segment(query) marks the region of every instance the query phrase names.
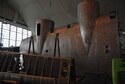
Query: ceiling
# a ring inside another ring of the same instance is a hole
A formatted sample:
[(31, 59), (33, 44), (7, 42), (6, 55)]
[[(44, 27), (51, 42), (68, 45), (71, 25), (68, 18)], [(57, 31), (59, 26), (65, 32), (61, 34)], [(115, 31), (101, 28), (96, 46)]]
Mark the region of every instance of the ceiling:
[[(78, 3), (79, 3), (84, 0), (7, 0), (20, 14), (30, 29), (33, 31), (35, 30), (36, 21), (37, 21), (42, 18), (53, 19), (51, 20), (55, 21), (55, 23), (56, 27), (65, 25), (70, 24), (76, 22), (77, 22), (77, 7)], [(98, 0), (100, 4), (100, 9), (101, 15), (106, 14), (111, 11), (118, 11), (120, 18), (121, 22), (124, 23), (125, 23), (125, 9), (124, 11), (125, 5), (125, 0)], [(123, 27), (125, 27), (124, 25), (123, 23)]]

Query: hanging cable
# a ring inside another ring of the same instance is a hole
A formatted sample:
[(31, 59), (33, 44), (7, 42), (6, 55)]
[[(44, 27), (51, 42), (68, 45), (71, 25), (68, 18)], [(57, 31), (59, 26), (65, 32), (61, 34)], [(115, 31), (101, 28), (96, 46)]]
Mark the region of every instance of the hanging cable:
[(52, 0), (50, 0), (50, 9), (52, 5)]
[(37, 0), (37, 2), (38, 2), (40, 7), (43, 12), (44, 10), (44, 12), (49, 19), (49, 15), (48, 14), (41, 3), (40, 0)]
[(73, 16), (69, 13), (63, 4), (64, 3), (60, 0), (57, 0), (64, 10), (67, 14), (68, 16), (72, 18), (72, 20), (75, 20)]

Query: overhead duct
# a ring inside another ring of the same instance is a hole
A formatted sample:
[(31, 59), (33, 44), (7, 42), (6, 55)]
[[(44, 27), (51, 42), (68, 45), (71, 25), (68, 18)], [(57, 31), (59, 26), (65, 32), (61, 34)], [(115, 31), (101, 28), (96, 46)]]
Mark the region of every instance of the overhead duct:
[(78, 20), (80, 24), (80, 29), (82, 38), (85, 48), (85, 49), (88, 55), (90, 47), (92, 42), (91, 43), (92, 39), (92, 36), (95, 25), (96, 20), (99, 15), (99, 4), (94, 0), (85, 0), (79, 4), (78, 7)]
[(45, 19), (41, 19), (41, 22), (37, 24), (36, 33), (36, 42), (37, 48), (36, 53), (41, 54), (42, 52), (42, 51), (44, 44), (45, 41), (48, 33), (50, 30), (51, 33), (54, 32), (54, 22), (51, 20)]

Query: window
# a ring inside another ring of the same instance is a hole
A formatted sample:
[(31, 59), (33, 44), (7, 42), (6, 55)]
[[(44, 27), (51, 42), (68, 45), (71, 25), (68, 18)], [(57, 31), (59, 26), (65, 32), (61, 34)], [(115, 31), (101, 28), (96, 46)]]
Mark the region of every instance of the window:
[(2, 28), (3, 26), (2, 30), (3, 29), (2, 31), (3, 37), (1, 38), (5, 39), (9, 39), (9, 31), (10, 27), (9, 26), (11, 25), (7, 24), (3, 24)]
[(17, 33), (21, 33), (22, 35), (22, 28), (18, 27), (17, 28)]
[(10, 32), (10, 40), (16, 40), (16, 32)]
[(32, 36), (31, 35), (31, 31), (28, 31), (28, 37)]
[(2, 22), (0, 22), (0, 44), (2, 39), (1, 36), (2, 38), (1, 34), (2, 36), (1, 32)]
[(23, 29), (23, 34), (27, 35), (27, 30), (25, 29)]
[(12, 46), (10, 47), (15, 46), (15, 40), (10, 40), (10, 44), (8, 45)]
[(2, 22), (0, 22), (0, 29), (2, 25)]
[(22, 42), (18, 41), (17, 40), (16, 46), (20, 46), (20, 43)]
[(3, 38), (5, 39), (9, 39), (9, 30), (4, 30), (3, 28)]
[(2, 22), (0, 22), (0, 43), (2, 43), (2, 33), (1, 32)]
[(22, 40), (23, 39), (24, 39), (31, 36), (31, 31), (18, 27), (17, 27), (13, 25), (7, 24), (3, 24), (5, 23), (0, 22), (0, 41), (3, 45), (3, 47), (19, 46), (20, 46), (20, 44)]
[(17, 41), (21, 41), (22, 39), (22, 33), (17, 33)]
[(7, 39), (3, 39), (3, 45), (4, 47), (8, 47), (9, 40)]
[(27, 38), (27, 35), (23, 34), (23, 39)]
[(28, 31), (25, 29), (23, 29), (23, 39), (27, 38), (28, 34)]
[(9, 30), (10, 26), (9, 24), (3, 24), (3, 29), (5, 30)]
[(11, 24), (11, 32), (16, 32), (16, 26), (12, 26)]

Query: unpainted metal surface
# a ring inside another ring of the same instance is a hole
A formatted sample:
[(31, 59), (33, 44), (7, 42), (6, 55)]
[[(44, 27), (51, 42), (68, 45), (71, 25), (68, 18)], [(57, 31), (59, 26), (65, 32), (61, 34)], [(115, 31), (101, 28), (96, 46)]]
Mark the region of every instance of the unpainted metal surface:
[[(36, 35), (36, 44), (37, 48), (36, 49), (36, 53), (41, 54), (43, 49), (44, 43), (46, 39), (48, 33), (52, 25), (50, 24), (54, 22), (53, 21), (46, 19), (41, 19), (40, 25), (40, 29), (39, 30), (41, 31), (38, 31), (36, 30), (37, 33), (40, 32), (40, 35)], [(37, 27), (36, 29), (38, 29)]]
[(96, 20), (99, 15), (99, 8), (98, 3), (94, 0), (85, 0), (79, 4), (78, 7), (78, 19), (80, 26), (80, 30), (82, 38), (85, 48), (87, 54), (88, 54), (92, 43), (92, 38), (93, 32), (95, 25)]
[[(76, 70), (76, 74), (78, 75), (82, 75), (85, 73), (104, 73), (111, 74), (111, 64), (112, 58), (119, 57), (119, 46), (118, 27), (118, 22), (117, 17), (113, 18), (110, 18), (109, 15), (101, 16), (97, 18), (98, 14), (98, 12), (96, 8), (97, 5), (95, 1), (89, 0), (85, 0), (85, 2), (81, 2), (81, 3), (78, 8), (79, 22), (79, 24), (77, 24), (70, 28), (57, 28), (54, 33), (46, 33), (44, 37), (47, 37), (46, 40), (44, 38), (45, 43), (39, 42), (40, 45), (36, 43), (37, 39), (33, 39), (35, 40), (35, 44), (36, 46), (35, 47), (35, 51), (38, 52), (37, 49), (37, 46), (38, 46), (41, 46), (42, 43), (44, 45), (42, 51), (41, 49), (42, 55), (49, 56), (54, 56), (54, 49), (55, 43), (56, 33), (59, 33), (59, 44), (61, 57), (74, 58), (75, 60)], [(29, 39), (26, 39), (22, 41), (21, 50), (25, 50), (24, 51), (26, 50), (27, 41)], [(43, 31), (42, 31), (43, 33), (45, 32)], [(55, 55), (58, 56), (58, 55), (59, 54)]]
[(119, 47), (119, 43), (118, 28), (118, 22), (117, 18), (115, 18), (111, 19), (107, 14), (107, 16), (103, 16), (99, 17), (96, 21), (96, 26), (93, 33), (93, 37), (92, 42), (93, 42), (91, 47), (90, 52), (88, 56), (88, 71), (91, 72), (106, 73), (111, 73), (112, 58), (115, 58), (120, 56)]
[[(112, 58), (119, 57), (119, 45), (118, 28), (118, 23), (117, 18), (113, 19), (110, 19), (108, 15), (104, 16), (103, 16), (97, 19), (96, 24), (96, 28), (95, 26), (94, 31), (92, 37), (92, 43), (90, 48), (90, 52), (87, 56), (84, 45), (82, 41), (82, 37), (81, 37), (79, 25), (77, 25), (69, 29), (66, 28), (62, 29), (58, 29), (54, 32), (59, 33), (60, 47), (61, 54), (62, 58), (64, 56), (70, 58), (74, 58), (76, 63), (76, 72), (77, 74), (92, 73), (111, 73), (111, 64)], [(52, 56), (53, 56), (54, 50), (54, 45), (55, 39), (54, 41), (56, 34), (54, 33), (52, 34), (48, 34), (48, 36), (45, 43), (43, 50), (43, 55)], [(45, 51), (47, 50), (48, 52)]]
[[(54, 48), (56, 33), (59, 33), (59, 38), (60, 44), (59, 42), (60, 47), (60, 51), (61, 57), (74, 58), (75, 60), (76, 67), (76, 71), (77, 75), (80, 75), (86, 73), (110, 73), (111, 71), (111, 64), (112, 58), (119, 57), (119, 47), (118, 30), (118, 23), (117, 19), (109, 19), (109, 17), (107, 16), (103, 16), (99, 18), (98, 18), (96, 22), (96, 26), (94, 30), (93, 35), (92, 42), (89, 55), (86, 54), (85, 49), (80, 32), (80, 26), (78, 25), (76, 25), (71, 28), (60, 28), (55, 31), (55, 33), (48, 33), (48, 35), (45, 42), (42, 53), (42, 55), (49, 56), (54, 56)], [(21, 44), (22, 48), (23, 51), (23, 47), (27, 46), (26, 45), (25, 43), (29, 42), (27, 40), (23, 40), (25, 41), (21, 43), (24, 43), (25, 45)], [(24, 52), (27, 49), (25, 48)], [(56, 58), (58, 55), (57, 53)], [(35, 47), (36, 49), (36, 46)]]

